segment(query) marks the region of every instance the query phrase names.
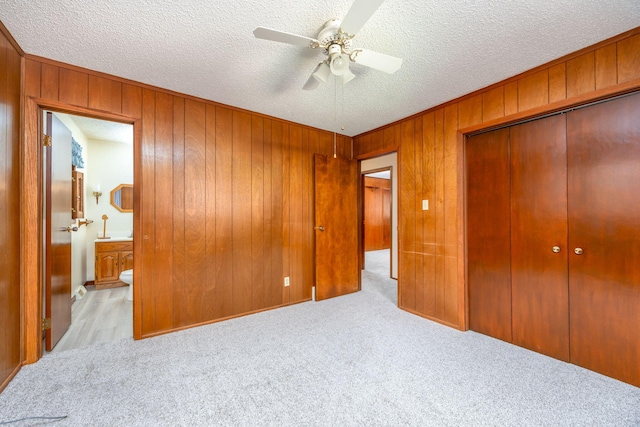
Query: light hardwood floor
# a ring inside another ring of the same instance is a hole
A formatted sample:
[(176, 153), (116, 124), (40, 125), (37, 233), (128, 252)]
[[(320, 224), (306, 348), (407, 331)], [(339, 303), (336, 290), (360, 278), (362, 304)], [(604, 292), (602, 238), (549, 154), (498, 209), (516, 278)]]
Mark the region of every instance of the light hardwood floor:
[(86, 296), (72, 304), (72, 323), (69, 329), (54, 348), (51, 353), (78, 348), (82, 348), (97, 343), (112, 341), (133, 336), (132, 313), (132, 301), (127, 300), (128, 287), (123, 287), (99, 290), (95, 290), (94, 286), (88, 286)]

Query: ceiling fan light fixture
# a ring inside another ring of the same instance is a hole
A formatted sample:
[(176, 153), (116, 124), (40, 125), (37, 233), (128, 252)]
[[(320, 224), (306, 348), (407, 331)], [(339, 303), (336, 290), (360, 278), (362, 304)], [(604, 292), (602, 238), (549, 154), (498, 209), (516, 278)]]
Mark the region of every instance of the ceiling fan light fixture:
[(327, 83), (331, 72), (330, 66), (326, 63), (328, 62), (324, 62), (319, 65), (319, 66), (317, 70), (312, 74), (315, 79), (321, 82), (326, 83)]
[(332, 55), (330, 65), (331, 72), (335, 75), (339, 75), (340, 76), (346, 74), (349, 70), (349, 57), (341, 53)]
[(342, 75), (343, 83), (344, 84), (346, 84), (355, 78), (356, 76), (347, 68), (346, 72)]

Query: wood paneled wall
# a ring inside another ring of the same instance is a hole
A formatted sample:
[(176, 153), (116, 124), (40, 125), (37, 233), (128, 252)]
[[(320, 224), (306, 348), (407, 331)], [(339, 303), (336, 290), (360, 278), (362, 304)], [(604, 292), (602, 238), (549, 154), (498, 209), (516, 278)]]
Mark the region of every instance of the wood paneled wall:
[(20, 130), (20, 78), (21, 68), (20, 55), (4, 32), (4, 27), (0, 25), (0, 51), (0, 249), (0, 330), (0, 392), (18, 370), (22, 361), (21, 353), (20, 282), (20, 182), (19, 156)]
[[(399, 304), (401, 308), (461, 329), (466, 329), (466, 299), (464, 258), (463, 149), (463, 133), (510, 123), (640, 88), (640, 27), (520, 75), (387, 126), (355, 137), (354, 142), (354, 157), (365, 158), (398, 150), (399, 162), (399, 252)], [(422, 211), (422, 199), (429, 199), (430, 210)]]
[[(313, 153), (333, 155), (333, 134), (312, 128), (186, 96), (34, 57), (25, 58), (25, 96), (81, 113), (121, 115), (123, 121), (135, 121), (136, 145), (134, 149), (135, 198), (134, 227), (135, 262), (134, 267), (135, 296), (134, 335), (139, 338), (310, 299), (314, 280), (314, 208)], [(351, 158), (352, 138), (337, 136), (338, 155)], [(291, 287), (283, 287), (283, 276), (290, 276)]]

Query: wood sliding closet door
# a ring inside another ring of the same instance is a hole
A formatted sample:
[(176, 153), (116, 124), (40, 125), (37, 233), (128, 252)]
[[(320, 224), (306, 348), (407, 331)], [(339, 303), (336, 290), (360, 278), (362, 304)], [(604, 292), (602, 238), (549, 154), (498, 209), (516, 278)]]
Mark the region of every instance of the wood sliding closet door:
[(513, 343), (564, 361), (569, 361), (569, 337), (567, 241), (567, 199), (566, 116), (562, 114), (511, 127), (509, 136), (511, 155), (511, 267)]
[[(569, 223), (571, 362), (640, 387), (640, 93), (568, 113)], [(579, 255), (573, 251), (579, 247), (583, 253)]]
[(466, 146), (467, 196), (467, 271), (469, 295), (469, 325), (471, 329), (601, 373), (640, 387), (640, 93), (554, 116), (468, 138)]
[(509, 150), (509, 129), (502, 129), (470, 137), (467, 141), (466, 148), (467, 168), (466, 172), (467, 190), (467, 252), (469, 303), (469, 327), (473, 330), (508, 342), (512, 341), (511, 319), (510, 232), (510, 173)]

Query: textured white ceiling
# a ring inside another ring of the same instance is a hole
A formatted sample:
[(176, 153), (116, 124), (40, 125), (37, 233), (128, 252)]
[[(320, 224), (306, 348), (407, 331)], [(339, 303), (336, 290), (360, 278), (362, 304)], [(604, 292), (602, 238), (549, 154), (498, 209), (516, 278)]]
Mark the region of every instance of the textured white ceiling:
[(129, 124), (125, 124), (116, 122), (101, 120), (75, 115), (67, 115), (76, 125), (84, 135), (86, 139), (100, 141), (122, 143), (129, 144), (133, 144), (133, 126)]
[(331, 131), (340, 131), (341, 116), (345, 124), (344, 134), (355, 135), (408, 116), (524, 71), (640, 25), (640, 0), (386, 0), (353, 40), (355, 46), (404, 58), (402, 68), (393, 76), (355, 64), (350, 67), (358, 77), (344, 87), (344, 108), (337, 102), (338, 120), (335, 119), (335, 87), (332, 81), (314, 91), (302, 91), (302, 87), (318, 62), (325, 58), (320, 51), (258, 39), (251, 33), (256, 27), (263, 26), (314, 38), (326, 20), (344, 17), (353, 0), (292, 0), (270, 1), (217, 0), (143, 1), (118, 0), (0, 0), (0, 19), (27, 53), (37, 55)]

